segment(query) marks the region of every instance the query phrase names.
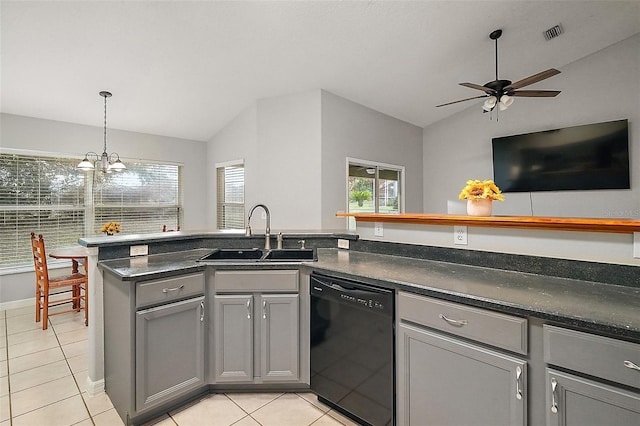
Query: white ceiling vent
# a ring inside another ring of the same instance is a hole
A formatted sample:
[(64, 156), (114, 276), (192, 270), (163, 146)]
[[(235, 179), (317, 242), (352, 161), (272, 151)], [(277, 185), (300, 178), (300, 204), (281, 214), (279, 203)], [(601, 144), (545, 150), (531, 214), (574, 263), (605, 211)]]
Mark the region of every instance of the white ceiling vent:
[(562, 27), (561, 24), (559, 24), (543, 32), (546, 40), (550, 40), (559, 36), (564, 32)]

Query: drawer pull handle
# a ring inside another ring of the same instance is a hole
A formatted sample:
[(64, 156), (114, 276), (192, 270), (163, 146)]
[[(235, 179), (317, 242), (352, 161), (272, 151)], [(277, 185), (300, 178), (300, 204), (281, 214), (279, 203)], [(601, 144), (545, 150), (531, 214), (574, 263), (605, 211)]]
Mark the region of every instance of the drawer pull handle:
[(248, 299), (246, 304), (247, 310), (247, 319), (251, 320), (251, 299)]
[(200, 305), (201, 310), (200, 321), (202, 322), (204, 321), (205, 311), (205, 305), (203, 300)]
[(639, 366), (631, 361), (625, 360), (623, 363), (625, 367), (632, 369), (634, 369), (640, 371), (640, 366)]
[(175, 291), (178, 291), (184, 288), (184, 285), (180, 285), (180, 286), (173, 288), (165, 288), (161, 291), (163, 291), (163, 293), (167, 293)]
[(555, 378), (551, 378), (551, 386), (552, 390), (551, 397), (552, 398), (551, 405), (551, 412), (555, 414), (556, 413), (558, 412), (557, 400), (556, 391), (557, 386), (557, 382)]
[(466, 320), (457, 320), (446, 317), (444, 314), (440, 314), (439, 317), (444, 320), (448, 323), (457, 327), (461, 327), (468, 324), (468, 321)]
[(518, 365), (516, 368), (516, 398), (519, 400), (523, 399), (522, 398), (522, 388), (521, 384), (522, 376), (522, 368)]

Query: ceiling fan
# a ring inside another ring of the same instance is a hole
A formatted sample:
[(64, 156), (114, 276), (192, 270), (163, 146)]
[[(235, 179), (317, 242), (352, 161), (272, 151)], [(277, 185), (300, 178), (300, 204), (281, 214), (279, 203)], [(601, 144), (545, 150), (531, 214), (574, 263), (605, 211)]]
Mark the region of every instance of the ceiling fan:
[(490, 39), (495, 40), (496, 62), (496, 79), (483, 85), (471, 83), (459, 83), (460, 85), (485, 92), (485, 94), (438, 105), (435, 107), (440, 107), (475, 99), (486, 98), (483, 107), (484, 112), (488, 112), (493, 110), (497, 106), (500, 111), (507, 109), (513, 102), (513, 97), (556, 97), (561, 91), (547, 90), (516, 90), (551, 77), (560, 73), (559, 70), (552, 68), (533, 75), (513, 83), (509, 80), (502, 80), (498, 78), (498, 40), (502, 34), (502, 29), (497, 29), (489, 35)]

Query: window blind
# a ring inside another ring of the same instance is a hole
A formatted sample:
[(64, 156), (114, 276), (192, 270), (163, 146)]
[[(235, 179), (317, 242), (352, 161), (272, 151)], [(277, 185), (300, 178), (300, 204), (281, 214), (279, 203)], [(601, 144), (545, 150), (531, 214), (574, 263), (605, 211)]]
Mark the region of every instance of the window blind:
[(33, 259), (30, 241), (30, 233), (43, 234), (48, 250), (74, 244), (83, 235), (85, 216), (85, 177), (76, 167), (78, 160), (74, 159), (0, 153), (0, 212), (2, 219), (0, 226), (0, 268), (5, 267), (32, 264)]
[(95, 234), (100, 234), (101, 228), (105, 223), (114, 221), (120, 223), (122, 232), (127, 234), (138, 233), (161, 232), (164, 224), (170, 229), (176, 229), (181, 223), (181, 192), (180, 181), (181, 167), (177, 165), (158, 164), (139, 162), (126, 162), (127, 169), (116, 173), (107, 173), (95, 172), (95, 181), (93, 193), (93, 210), (94, 222), (90, 231)]
[(244, 229), (244, 166), (241, 164), (230, 166), (217, 168), (217, 229)]
[(127, 162), (127, 169), (121, 172), (105, 174), (99, 171), (85, 173), (77, 169), (78, 159), (0, 152), (0, 268), (8, 268), (34, 265), (30, 244), (30, 233), (43, 234), (48, 251), (75, 244), (80, 237), (100, 235), (102, 224), (112, 221), (120, 222), (123, 234), (161, 232), (164, 224), (170, 229), (176, 229), (182, 220), (182, 166), (147, 162)]

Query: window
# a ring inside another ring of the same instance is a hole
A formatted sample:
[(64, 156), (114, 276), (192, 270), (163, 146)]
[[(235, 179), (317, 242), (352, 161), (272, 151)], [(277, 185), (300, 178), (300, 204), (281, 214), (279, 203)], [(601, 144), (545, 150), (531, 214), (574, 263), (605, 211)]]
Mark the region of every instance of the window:
[(244, 163), (241, 161), (224, 165), (220, 165), (216, 168), (217, 176), (217, 192), (216, 196), (217, 202), (217, 229), (244, 229)]
[(83, 236), (99, 235), (102, 224), (109, 221), (117, 221), (121, 223), (123, 233), (160, 232), (164, 224), (174, 228), (180, 223), (182, 211), (180, 166), (174, 165), (127, 162), (127, 169), (119, 173), (104, 174), (100, 172), (85, 173), (77, 169), (78, 159), (4, 152), (0, 154), (0, 235), (0, 268), (6, 268), (32, 265), (32, 256), (29, 237), (31, 232), (44, 234), (48, 250), (74, 244)]
[[(403, 211), (402, 191), (404, 167), (372, 162), (364, 160), (347, 159), (348, 169), (348, 213), (369, 213), (396, 214)], [(349, 229), (355, 229), (355, 221), (350, 218)]]

